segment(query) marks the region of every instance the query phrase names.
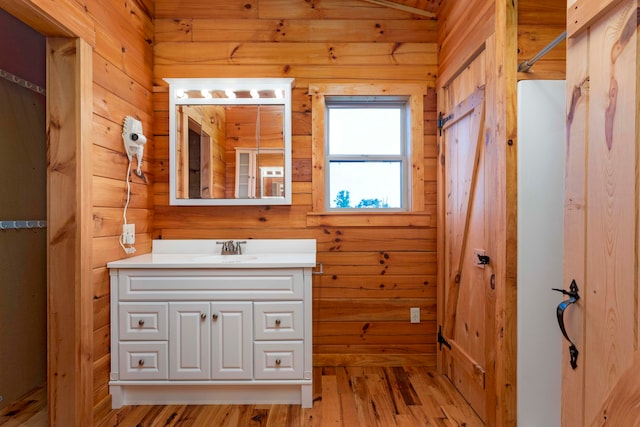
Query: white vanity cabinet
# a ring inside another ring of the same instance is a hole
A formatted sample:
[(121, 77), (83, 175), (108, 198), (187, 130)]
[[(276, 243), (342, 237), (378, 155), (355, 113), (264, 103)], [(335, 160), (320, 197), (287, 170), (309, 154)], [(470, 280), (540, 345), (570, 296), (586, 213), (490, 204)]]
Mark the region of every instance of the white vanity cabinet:
[(223, 403), (246, 404), (300, 404), (304, 407), (312, 407), (312, 363), (311, 266), (283, 267), (276, 263), (262, 265), (257, 261), (247, 264), (240, 262), (225, 266), (187, 260), (203, 257), (178, 257), (179, 261), (166, 262), (169, 257), (150, 255), (109, 263), (111, 284), (111, 364), (110, 389), (114, 409), (129, 404), (208, 404)]

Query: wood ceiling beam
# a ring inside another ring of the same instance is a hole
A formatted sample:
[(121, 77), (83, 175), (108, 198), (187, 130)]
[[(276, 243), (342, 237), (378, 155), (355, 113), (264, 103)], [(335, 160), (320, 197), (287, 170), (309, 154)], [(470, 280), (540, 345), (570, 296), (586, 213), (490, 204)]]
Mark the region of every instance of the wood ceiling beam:
[(400, 4), (387, 0), (363, 0), (363, 1), (374, 4), (387, 7), (396, 9), (415, 14), (423, 16), (433, 18), (437, 18), (435, 13), (416, 8)]

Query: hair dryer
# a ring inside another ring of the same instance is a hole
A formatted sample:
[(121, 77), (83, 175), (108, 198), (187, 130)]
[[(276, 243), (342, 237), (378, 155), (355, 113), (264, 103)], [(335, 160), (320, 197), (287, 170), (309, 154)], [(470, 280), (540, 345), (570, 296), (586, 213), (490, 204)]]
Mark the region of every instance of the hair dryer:
[(133, 156), (137, 157), (137, 165), (136, 174), (142, 177), (142, 173), (141, 169), (144, 146), (146, 144), (147, 140), (142, 131), (142, 125), (140, 121), (130, 116), (126, 116), (124, 122), (123, 131), (122, 136), (125, 148), (129, 161), (132, 161)]

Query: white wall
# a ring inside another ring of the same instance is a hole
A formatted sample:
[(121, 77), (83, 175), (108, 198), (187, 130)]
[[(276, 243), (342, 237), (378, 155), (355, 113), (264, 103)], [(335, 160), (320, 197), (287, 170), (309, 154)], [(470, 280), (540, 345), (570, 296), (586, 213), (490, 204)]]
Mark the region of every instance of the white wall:
[(518, 85), (518, 353), (517, 383), (518, 427), (559, 427), (561, 405), (562, 337), (556, 319), (556, 307), (564, 297), (550, 288), (563, 288), (563, 204), (565, 157), (565, 113), (566, 81), (521, 81)]

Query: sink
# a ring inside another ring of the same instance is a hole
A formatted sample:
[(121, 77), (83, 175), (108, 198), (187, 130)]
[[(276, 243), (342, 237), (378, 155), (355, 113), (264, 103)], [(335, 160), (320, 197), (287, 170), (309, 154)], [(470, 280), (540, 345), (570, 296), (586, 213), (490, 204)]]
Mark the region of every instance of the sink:
[(258, 269), (279, 268), (316, 267), (316, 239), (247, 239), (242, 248), (244, 254), (236, 254), (222, 255), (218, 239), (168, 240), (157, 239), (153, 241), (152, 253), (150, 253), (111, 262), (106, 265), (110, 268), (186, 268), (211, 269), (219, 268), (230, 269), (238, 269), (249, 268)]
[(213, 254), (215, 255), (207, 255), (199, 257), (194, 258), (194, 261), (198, 262), (209, 263), (220, 263), (224, 264), (229, 263), (241, 263), (258, 259), (257, 255), (240, 254), (236, 255), (232, 254), (228, 255)]

